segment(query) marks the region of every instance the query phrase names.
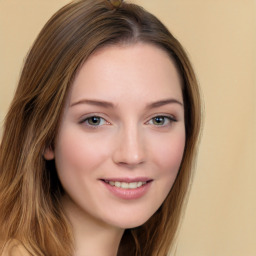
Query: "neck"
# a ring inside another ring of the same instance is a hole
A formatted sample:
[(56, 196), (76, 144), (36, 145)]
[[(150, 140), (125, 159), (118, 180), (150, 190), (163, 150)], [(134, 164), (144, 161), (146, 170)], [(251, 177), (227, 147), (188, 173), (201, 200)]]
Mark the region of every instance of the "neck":
[(86, 213), (81, 209), (74, 204), (69, 197), (65, 196), (63, 200), (64, 209), (71, 223), (73, 230), (75, 251), (74, 256), (116, 256), (121, 239), (124, 231), (123, 229), (111, 226), (92, 216)]

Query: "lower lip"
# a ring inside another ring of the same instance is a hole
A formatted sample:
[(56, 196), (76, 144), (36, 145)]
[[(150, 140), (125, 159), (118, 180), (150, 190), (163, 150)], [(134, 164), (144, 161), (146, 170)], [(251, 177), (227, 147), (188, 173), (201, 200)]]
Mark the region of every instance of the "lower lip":
[(140, 198), (146, 194), (150, 187), (152, 182), (149, 182), (142, 186), (134, 189), (125, 189), (114, 186), (111, 185), (103, 181), (102, 181), (103, 183), (109, 191), (117, 197), (127, 200), (139, 199)]

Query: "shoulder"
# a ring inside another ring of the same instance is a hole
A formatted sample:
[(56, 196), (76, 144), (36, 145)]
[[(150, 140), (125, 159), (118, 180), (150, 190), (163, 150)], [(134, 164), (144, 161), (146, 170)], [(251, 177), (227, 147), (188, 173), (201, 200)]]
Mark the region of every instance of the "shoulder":
[(0, 254), (0, 256), (31, 256), (31, 255), (26, 249), (19, 241), (15, 239), (12, 239), (5, 243), (5, 244)]

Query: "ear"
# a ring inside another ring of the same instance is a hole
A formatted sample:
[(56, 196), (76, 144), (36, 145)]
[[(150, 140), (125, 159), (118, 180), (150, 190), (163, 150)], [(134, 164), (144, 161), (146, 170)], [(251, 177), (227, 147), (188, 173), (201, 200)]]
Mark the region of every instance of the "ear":
[(54, 151), (51, 146), (48, 146), (45, 150), (43, 155), (46, 161), (47, 160), (53, 160), (55, 156)]

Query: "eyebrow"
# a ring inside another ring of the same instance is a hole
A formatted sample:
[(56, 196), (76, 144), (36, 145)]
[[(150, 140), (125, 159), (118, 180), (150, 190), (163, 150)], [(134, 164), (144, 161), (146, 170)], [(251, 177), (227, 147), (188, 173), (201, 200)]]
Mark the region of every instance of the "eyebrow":
[(97, 106), (108, 108), (114, 108), (114, 104), (110, 102), (99, 100), (95, 100), (84, 99), (80, 100), (71, 104), (70, 107), (71, 107), (81, 104), (87, 104)]
[[(114, 104), (110, 102), (99, 100), (95, 100), (84, 99), (80, 100), (71, 104), (70, 107), (72, 107), (81, 104), (87, 104), (101, 107), (108, 108), (114, 108)], [(178, 100), (171, 98), (170, 99), (166, 99), (158, 101), (151, 103), (146, 106), (147, 109), (157, 108), (168, 104), (178, 104), (182, 106), (183, 106), (183, 103)]]
[(176, 99), (172, 98), (168, 99), (166, 99), (158, 101), (151, 103), (147, 106), (147, 108), (152, 109), (152, 108), (156, 108), (169, 104), (177, 104), (181, 106), (183, 106), (183, 103), (180, 101)]

